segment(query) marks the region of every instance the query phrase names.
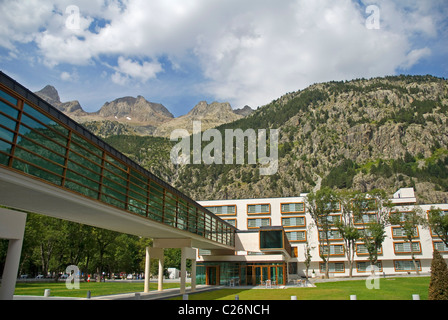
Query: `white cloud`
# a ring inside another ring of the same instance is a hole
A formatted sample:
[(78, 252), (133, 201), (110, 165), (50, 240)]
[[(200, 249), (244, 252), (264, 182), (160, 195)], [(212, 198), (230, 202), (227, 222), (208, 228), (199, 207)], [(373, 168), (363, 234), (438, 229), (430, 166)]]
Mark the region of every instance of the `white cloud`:
[(410, 68), (417, 63), (422, 59), (431, 55), (431, 50), (428, 48), (424, 48), (420, 49), (413, 50), (407, 55), (407, 59), (402, 63), (401, 68), (405, 69), (406, 70)]
[(77, 71), (75, 69), (72, 73), (65, 71), (61, 72), (60, 77), (60, 79), (66, 82), (75, 82), (79, 80), (79, 75)]
[(138, 80), (142, 82), (146, 82), (150, 79), (155, 79), (158, 73), (163, 72), (163, 68), (161, 64), (157, 62), (144, 62), (141, 64), (138, 62), (130, 59), (126, 59), (120, 56), (118, 59), (118, 67), (115, 68), (116, 72), (113, 76), (112, 79), (114, 83), (125, 85), (130, 77), (131, 78)]

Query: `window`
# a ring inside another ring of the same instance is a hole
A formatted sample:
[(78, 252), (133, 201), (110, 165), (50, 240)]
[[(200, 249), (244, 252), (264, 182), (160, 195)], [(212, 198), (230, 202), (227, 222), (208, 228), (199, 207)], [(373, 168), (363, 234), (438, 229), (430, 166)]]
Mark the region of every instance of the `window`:
[(234, 227), (237, 227), (237, 219), (222, 219)]
[[(367, 246), (364, 244), (356, 244), (356, 254), (359, 256), (364, 256), (369, 254), (368, 249), (367, 251)], [(381, 247), (378, 251), (378, 255), (382, 255), (383, 253), (383, 248)]]
[(285, 228), (296, 227), (305, 227), (306, 225), (306, 221), (305, 217), (290, 217), (286, 218), (282, 218), (282, 226), (287, 227)]
[(362, 217), (356, 218), (355, 219), (355, 224), (362, 224), (375, 222), (377, 219), (377, 215), (375, 214), (363, 214)]
[[(409, 242), (398, 242), (394, 243), (394, 248), (395, 254), (410, 254), (411, 252), (411, 246)], [(414, 253), (421, 253), (421, 249), (420, 242), (413, 242), (412, 245), (412, 249)]]
[(295, 213), (305, 213), (305, 207), (304, 203), (283, 203), (285, 204), (281, 204), (281, 212), (282, 214)]
[(266, 226), (270, 226), (271, 224), (271, 219), (269, 218), (248, 218), (247, 221), (248, 229), (258, 228), (261, 227)]
[[(394, 264), (395, 271), (417, 271), (412, 260), (396, 260), (395, 259)], [(419, 260), (416, 260), (417, 267), (421, 272), (421, 264)]]
[(17, 105), (18, 101), (17, 99), (13, 98), (13, 97), (2, 90), (0, 90), (0, 98), (4, 99), (5, 100), (14, 105)]
[(306, 231), (286, 231), (286, 235), (289, 241), (292, 242), (305, 242), (307, 239), (306, 235)]
[[(356, 262), (357, 270), (357, 272), (370, 272), (371, 270), (370, 268), (369, 270), (367, 269), (371, 267), (371, 263), (367, 261), (358, 261), (360, 262)], [(382, 272), (383, 270), (382, 262), (380, 261), (378, 261), (375, 266), (379, 269), (375, 271), (377, 271)]]
[(268, 231), (260, 231), (259, 235), (260, 237), (260, 250), (267, 249), (280, 249), (284, 247), (283, 244), (283, 231), (281, 230), (270, 230)]
[(211, 255), (211, 250), (203, 249), (198, 249), (198, 256), (207, 256)]
[(205, 206), (206, 210), (207, 209), (214, 214), (219, 215), (236, 215), (236, 205), (225, 205), (221, 206)]
[[(344, 246), (341, 244), (337, 244), (339, 245), (330, 245), (330, 255), (337, 256), (344, 255)], [(322, 255), (327, 255), (328, 253), (328, 246), (320, 246), (320, 251)]]
[[(329, 272), (334, 273), (341, 273), (345, 272), (345, 267), (344, 262), (330, 262), (329, 265)], [(320, 272), (325, 274), (326, 264), (321, 262), (320, 265)]]
[[(392, 234), (393, 238), (405, 238), (407, 237), (405, 233), (403, 228), (399, 227), (392, 227)], [(413, 234), (413, 238), (418, 238), (419, 233), (418, 232), (418, 228), (416, 227), (415, 226)]]
[(339, 202), (330, 202), (325, 205), (327, 207), (325, 208), (327, 211), (334, 212), (340, 212), (341, 210), (341, 203)]
[(435, 249), (440, 252), (443, 253), (447, 253), (448, 251), (448, 247), (444, 242), (440, 241), (436, 241), (432, 244), (434, 244), (434, 249)]
[(14, 131), (15, 131), (16, 127), (16, 121), (15, 121), (18, 117), (19, 111), (3, 102), (0, 101), (0, 123), (4, 126)]
[[(328, 225), (335, 225), (336, 223), (341, 221), (341, 215), (329, 215), (325, 217), (328, 222)], [(322, 225), (321, 221), (320, 219), (325, 219), (323, 217), (321, 218), (319, 219), (320, 221), (318, 221), (318, 226), (320, 226)], [(322, 220), (324, 221), (326, 220)]]
[[(343, 240), (342, 235), (339, 230), (329, 230), (328, 235), (328, 239), (331, 240)], [(319, 239), (322, 240), (326, 240), (327, 236), (325, 232), (321, 231), (319, 231)]]
[(266, 214), (270, 214), (270, 204), (258, 204), (254, 205), (248, 205), (247, 208), (247, 212), (249, 215)]

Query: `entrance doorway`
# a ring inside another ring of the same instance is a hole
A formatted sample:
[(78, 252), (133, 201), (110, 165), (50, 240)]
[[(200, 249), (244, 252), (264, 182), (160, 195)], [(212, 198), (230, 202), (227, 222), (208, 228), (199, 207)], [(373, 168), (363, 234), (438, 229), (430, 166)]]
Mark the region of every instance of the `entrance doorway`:
[(219, 277), (219, 266), (207, 266), (206, 269), (206, 285), (211, 285), (213, 286), (218, 285), (220, 284)]
[(272, 285), (285, 285), (284, 277), (284, 273), (285, 269), (284, 265), (255, 265), (253, 266), (247, 266), (246, 273), (247, 285), (255, 285), (253, 286), (261, 285), (265, 285), (269, 279)]

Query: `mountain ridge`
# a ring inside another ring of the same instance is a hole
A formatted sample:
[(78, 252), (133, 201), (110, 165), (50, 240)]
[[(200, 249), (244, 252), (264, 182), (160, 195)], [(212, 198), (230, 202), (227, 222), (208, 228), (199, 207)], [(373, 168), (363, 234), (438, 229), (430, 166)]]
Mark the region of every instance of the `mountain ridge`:
[(222, 133), (227, 129), (280, 129), (278, 172), (271, 176), (260, 176), (260, 165), (192, 165), (176, 166), (170, 162), (169, 153), (174, 144), (167, 140), (158, 141), (159, 153), (163, 145), (165, 157), (155, 163), (146, 162), (152, 157), (152, 148), (140, 148), (153, 143), (151, 139), (139, 141), (140, 152), (127, 147), (128, 138), (124, 136), (115, 138), (113, 142), (118, 149), (123, 148), (135, 160), (193, 198), (199, 200), (286, 197), (309, 192), (320, 185), (336, 189), (351, 189), (367, 192), (377, 188), (383, 189), (392, 194), (402, 187), (414, 187), (418, 198), (423, 203), (448, 203), (448, 80), (429, 76), (396, 76), (387, 77), (315, 84), (303, 90), (289, 93), (256, 110), (248, 117), (215, 128)]
[(346, 81), (334, 81), (314, 84), (305, 89), (288, 93), (257, 109), (246, 117), (215, 127), (223, 133), (225, 129), (280, 129), (278, 174), (270, 176), (260, 176), (260, 165), (192, 165), (178, 166), (170, 162), (170, 151), (175, 144), (168, 139), (149, 136), (137, 136), (123, 128), (111, 134), (108, 128), (99, 122), (98, 127), (106, 131), (106, 141), (155, 174), (195, 200), (285, 197), (311, 191), (320, 185), (338, 189), (353, 189), (366, 192), (380, 187), (391, 194), (402, 187), (414, 187), (420, 203), (448, 203), (448, 83), (446, 79), (429, 76), (397, 76)]
[(85, 112), (78, 100), (67, 102), (61, 102), (59, 94), (57, 90), (54, 86), (48, 85), (36, 93), (36, 94), (46, 101), (85, 126), (94, 133), (104, 137), (111, 135), (122, 134), (153, 135), (167, 137), (175, 129), (185, 129), (191, 131), (192, 125), (192, 121), (202, 121), (204, 126), (204, 130), (218, 126), (244, 117), (250, 114), (252, 109), (247, 106), (243, 109), (233, 110), (229, 103), (223, 103), (215, 102), (208, 104), (204, 101), (199, 102), (188, 114), (175, 118), (171, 112), (162, 104), (150, 102), (140, 95), (136, 97), (129, 96), (118, 98), (110, 102), (105, 102), (101, 108), (95, 112)]

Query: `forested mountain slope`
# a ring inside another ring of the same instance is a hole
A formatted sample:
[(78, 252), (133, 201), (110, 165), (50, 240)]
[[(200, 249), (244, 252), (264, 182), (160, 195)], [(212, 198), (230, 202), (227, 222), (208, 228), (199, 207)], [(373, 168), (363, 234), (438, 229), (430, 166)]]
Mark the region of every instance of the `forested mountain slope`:
[(277, 175), (261, 176), (258, 165), (196, 165), (176, 166), (171, 163), (169, 155), (174, 142), (161, 138), (121, 136), (111, 137), (108, 141), (150, 170), (196, 200), (234, 198), (278, 197), (293, 196), (310, 191), (318, 184), (340, 189), (356, 189), (364, 192), (376, 188), (382, 188), (392, 193), (401, 187), (415, 187), (420, 202), (448, 202), (448, 81), (430, 76), (397, 76), (384, 78), (362, 79), (345, 82), (331, 82), (313, 85), (304, 90), (287, 94), (257, 110), (249, 116), (218, 128), (224, 135), (224, 129), (279, 129), (279, 167)]

